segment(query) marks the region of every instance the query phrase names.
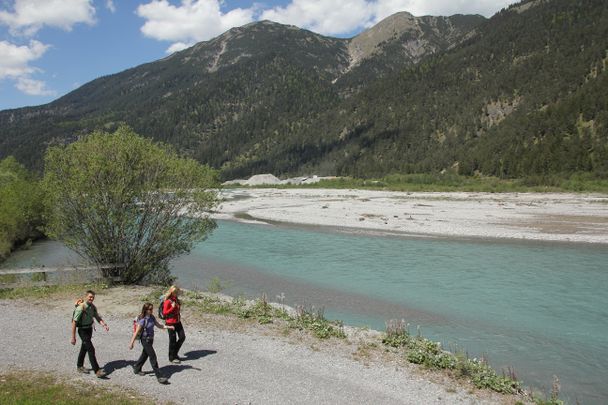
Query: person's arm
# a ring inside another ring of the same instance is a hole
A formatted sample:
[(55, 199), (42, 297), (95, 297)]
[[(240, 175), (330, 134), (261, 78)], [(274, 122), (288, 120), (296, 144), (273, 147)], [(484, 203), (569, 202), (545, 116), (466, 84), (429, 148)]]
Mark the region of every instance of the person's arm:
[(71, 328), (71, 338), (70, 343), (73, 345), (77, 344), (76, 343), (76, 322), (73, 318)]
[(107, 333), (108, 331), (109, 333), (109, 325), (102, 319), (101, 318), (98, 322), (103, 326)]
[(71, 336), (70, 343), (75, 346), (76, 340), (76, 333), (77, 323), (81, 318), (84, 314), (84, 305), (81, 300), (79, 300), (80, 302), (75, 309), (73, 315), (71, 331)]
[(155, 326), (161, 329), (165, 329), (174, 330), (175, 328), (174, 326), (168, 325), (164, 325), (158, 322), (158, 321), (155, 317), (154, 320)]
[(98, 313), (96, 307), (94, 307), (94, 316), (98, 323), (104, 327), (104, 328), (107, 332), (109, 331), (109, 327), (107, 324)]
[(138, 323), (137, 327), (133, 334), (129, 345), (129, 349), (133, 349), (135, 340), (140, 333), (142, 329), (142, 325)]

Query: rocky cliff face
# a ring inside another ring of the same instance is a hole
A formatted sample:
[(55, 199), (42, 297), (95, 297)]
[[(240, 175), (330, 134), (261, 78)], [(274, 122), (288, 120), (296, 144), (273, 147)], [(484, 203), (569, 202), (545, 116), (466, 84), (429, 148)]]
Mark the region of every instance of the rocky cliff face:
[(400, 12), (388, 17), (372, 27), (351, 39), (348, 43), (349, 64), (343, 75), (337, 80), (342, 96), (349, 96), (357, 92), (371, 80), (376, 80), (402, 68), (416, 64), (423, 58), (429, 55), (447, 50), (459, 43), (465, 38), (472, 35), (475, 27), (486, 20), (483, 16), (469, 16), (457, 15), (449, 17), (438, 17), (430, 16), (416, 17), (406, 12)]

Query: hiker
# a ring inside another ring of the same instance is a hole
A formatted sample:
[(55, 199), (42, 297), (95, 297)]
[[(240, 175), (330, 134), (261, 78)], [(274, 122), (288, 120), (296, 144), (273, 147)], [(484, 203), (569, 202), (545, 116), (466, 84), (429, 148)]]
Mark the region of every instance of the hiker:
[(95, 319), (108, 333), (109, 327), (99, 314), (96, 307), (93, 303), (95, 296), (95, 292), (89, 289), (84, 300), (79, 299), (73, 313), (71, 331), (71, 339), (70, 344), (76, 345), (76, 329), (78, 329), (78, 334), (82, 342), (79, 354), (77, 360), (77, 371), (81, 373), (88, 374), (89, 370), (84, 367), (84, 362), (85, 356), (88, 352), (89, 361), (93, 371), (98, 378), (102, 378), (106, 376), (106, 372), (98, 365), (95, 354), (95, 349), (92, 342), (93, 324)]
[(181, 363), (178, 353), (185, 340), (185, 335), (181, 320), (180, 309), (181, 303), (178, 297), (180, 292), (179, 288), (175, 286), (171, 286), (165, 295), (165, 299), (163, 303), (163, 314), (165, 318), (165, 324), (169, 326), (173, 326), (174, 330), (169, 330), (169, 352), (168, 356), (171, 363), (177, 364)]
[(154, 326), (163, 329), (173, 330), (174, 326), (164, 325), (160, 324), (153, 315), (153, 305), (150, 303), (145, 303), (140, 314), (137, 319), (137, 325), (135, 329), (129, 345), (129, 349), (133, 349), (134, 343), (138, 336), (143, 348), (140, 356), (133, 367), (134, 373), (140, 375), (146, 375), (142, 372), (142, 368), (148, 358), (159, 383), (164, 384), (168, 382), (167, 378), (162, 376), (159, 368), (155, 351), (153, 347), (154, 333)]

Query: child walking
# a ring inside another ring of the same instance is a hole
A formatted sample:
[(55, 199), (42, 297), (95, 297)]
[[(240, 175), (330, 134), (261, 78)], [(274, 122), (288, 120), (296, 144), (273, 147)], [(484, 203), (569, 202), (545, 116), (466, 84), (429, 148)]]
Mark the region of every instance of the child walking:
[(173, 326), (169, 325), (165, 326), (159, 323), (153, 315), (153, 305), (150, 303), (145, 303), (137, 320), (137, 326), (134, 332), (129, 345), (129, 349), (133, 349), (135, 340), (139, 337), (141, 343), (143, 348), (141, 355), (133, 367), (134, 373), (140, 375), (144, 375), (141, 369), (148, 358), (159, 383), (164, 384), (168, 382), (167, 378), (162, 376), (159, 369), (156, 354), (153, 347), (154, 333), (154, 327), (165, 329), (174, 330)]

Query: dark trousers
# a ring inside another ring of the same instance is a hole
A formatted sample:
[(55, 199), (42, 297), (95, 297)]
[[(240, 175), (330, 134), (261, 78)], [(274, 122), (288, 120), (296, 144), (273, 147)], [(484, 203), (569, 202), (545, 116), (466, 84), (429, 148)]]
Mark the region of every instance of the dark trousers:
[(178, 353), (185, 340), (185, 333), (181, 322), (176, 323), (178, 324), (173, 324), (176, 330), (168, 330), (169, 340), (169, 362), (177, 358), (178, 358)]
[(161, 377), (156, 355), (155, 351), (153, 347), (153, 339), (146, 338), (142, 338), (140, 341), (143, 347), (142, 353), (136, 362), (134, 366), (134, 372), (140, 372), (148, 357), (156, 377)]
[(100, 368), (97, 362), (95, 354), (95, 349), (93, 345), (91, 340), (92, 338), (93, 328), (78, 328), (78, 333), (82, 341), (80, 350), (77, 361), (77, 367), (83, 367), (84, 363), (85, 356), (88, 352), (89, 361), (94, 372), (97, 372)]

